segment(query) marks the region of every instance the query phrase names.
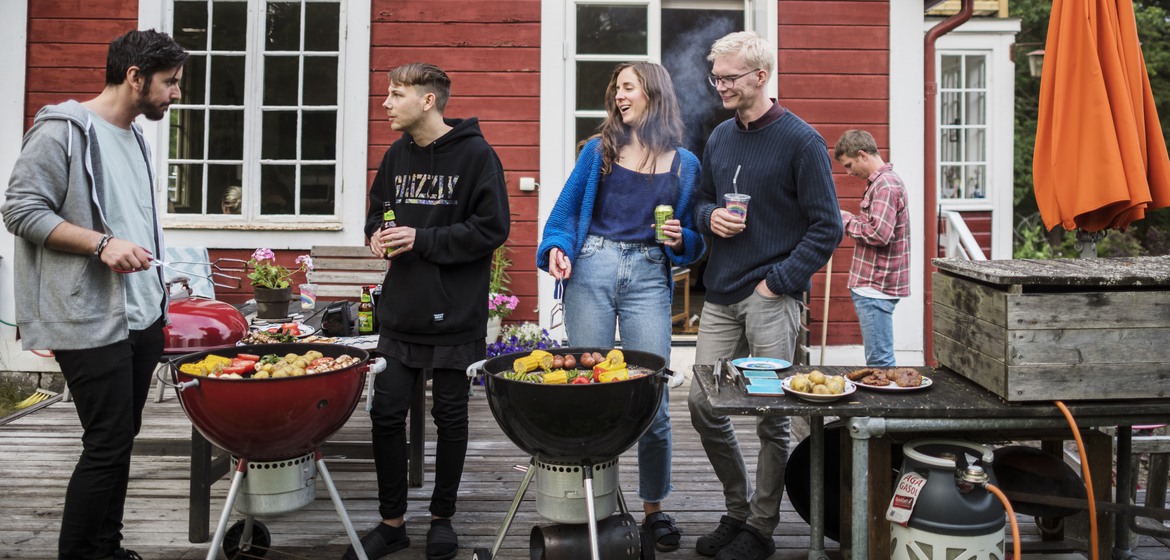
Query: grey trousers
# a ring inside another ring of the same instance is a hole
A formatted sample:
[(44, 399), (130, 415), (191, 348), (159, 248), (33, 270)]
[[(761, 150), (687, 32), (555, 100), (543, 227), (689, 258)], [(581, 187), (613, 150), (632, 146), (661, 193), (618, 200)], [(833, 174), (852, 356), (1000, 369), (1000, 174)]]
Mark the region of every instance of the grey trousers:
[[(729, 517), (743, 520), (763, 534), (770, 535), (779, 523), (779, 510), (783, 494), (791, 419), (785, 416), (760, 416), (757, 421), (756, 433), (761, 443), (756, 469), (755, 491), (730, 418), (713, 412), (709, 402), (697, 383), (692, 383), (688, 400), (692, 423), (716, 474), (723, 487)], [(766, 357), (793, 360), (799, 325), (800, 302), (788, 296), (768, 298), (754, 292), (747, 299), (732, 305), (704, 304), (697, 341), (695, 364), (714, 365), (719, 358)]]

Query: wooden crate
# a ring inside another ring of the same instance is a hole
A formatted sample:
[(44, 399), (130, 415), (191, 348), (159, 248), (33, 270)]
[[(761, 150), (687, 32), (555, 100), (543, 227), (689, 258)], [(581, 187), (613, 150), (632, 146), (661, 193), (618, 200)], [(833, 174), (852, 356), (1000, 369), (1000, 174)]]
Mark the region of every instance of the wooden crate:
[(974, 261), (954, 259), (935, 259), (939, 271), (933, 275), (933, 342), (937, 363), (953, 370), (1009, 401), (1165, 398), (1170, 394), (1170, 257), (1139, 257), (1135, 258)]

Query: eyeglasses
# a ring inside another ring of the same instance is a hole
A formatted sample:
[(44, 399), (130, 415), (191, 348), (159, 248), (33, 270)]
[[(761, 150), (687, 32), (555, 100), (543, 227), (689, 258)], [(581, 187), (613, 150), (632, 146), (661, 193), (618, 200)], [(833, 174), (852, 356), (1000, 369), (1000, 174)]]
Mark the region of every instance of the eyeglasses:
[(762, 70), (757, 68), (736, 76), (719, 76), (712, 74), (708, 74), (708, 81), (712, 87), (717, 87), (721, 84), (725, 87), (729, 87), (733, 86), (736, 80), (749, 75), (760, 70)]

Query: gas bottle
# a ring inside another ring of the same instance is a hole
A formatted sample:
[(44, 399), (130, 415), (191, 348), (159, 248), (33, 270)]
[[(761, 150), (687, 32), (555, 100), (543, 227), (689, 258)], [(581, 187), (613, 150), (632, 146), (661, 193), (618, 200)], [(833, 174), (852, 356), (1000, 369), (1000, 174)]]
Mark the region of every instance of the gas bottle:
[[(998, 560), (1004, 558), (1006, 516), (1004, 507), (998, 498), (984, 487), (984, 483), (995, 483), (992, 467), (993, 453), (987, 447), (969, 442), (950, 440), (921, 440), (906, 444), (899, 486), (914, 487), (918, 495), (910, 497), (900, 491), (895, 495), (887, 515), (891, 522), (891, 559), (896, 560), (944, 560), (950, 558), (961, 558), (973, 560)], [(904, 517), (911, 505), (908, 518), (903, 525), (895, 518), (900, 514)]]

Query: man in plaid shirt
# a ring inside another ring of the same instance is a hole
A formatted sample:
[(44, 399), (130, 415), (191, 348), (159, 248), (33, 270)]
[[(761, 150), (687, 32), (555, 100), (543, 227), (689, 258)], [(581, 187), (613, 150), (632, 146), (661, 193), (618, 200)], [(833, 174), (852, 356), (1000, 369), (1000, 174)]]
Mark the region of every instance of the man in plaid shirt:
[(906, 189), (902, 180), (893, 170), (892, 164), (885, 163), (879, 154), (874, 137), (866, 131), (853, 129), (845, 132), (835, 145), (835, 159), (842, 164), (848, 173), (866, 180), (867, 184), (857, 215), (841, 209), (845, 235), (856, 242), (848, 283), (861, 329), (867, 366), (876, 367), (895, 366), (893, 339), (893, 311), (899, 299), (910, 295), (909, 220)]

